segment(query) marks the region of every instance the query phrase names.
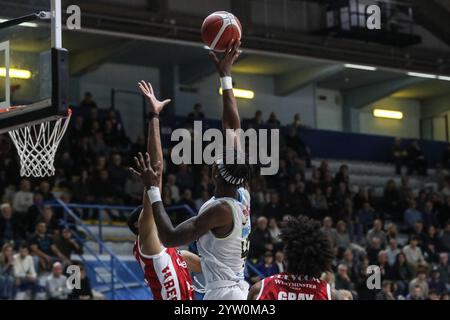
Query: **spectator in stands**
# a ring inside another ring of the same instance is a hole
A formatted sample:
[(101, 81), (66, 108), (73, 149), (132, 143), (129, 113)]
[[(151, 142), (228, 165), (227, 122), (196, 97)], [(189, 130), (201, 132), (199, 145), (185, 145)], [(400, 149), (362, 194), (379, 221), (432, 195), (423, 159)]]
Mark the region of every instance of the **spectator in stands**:
[(49, 182), (47, 181), (41, 181), (38, 188), (37, 188), (36, 192), (40, 193), (42, 196), (44, 201), (47, 201), (54, 200), (54, 197), (51, 190), (51, 186)]
[[(108, 171), (105, 169), (103, 169), (98, 172), (98, 177), (92, 183), (92, 188), (95, 199), (98, 203), (103, 204), (110, 205), (114, 203), (114, 199), (115, 191), (110, 179)], [(115, 216), (110, 218), (115, 219)]]
[(269, 219), (268, 230), (271, 236), (271, 240), (274, 245), (276, 244), (280, 244), (281, 242), (281, 240), (279, 236), (281, 232), (278, 226), (277, 220), (273, 217)]
[(352, 289), (352, 283), (350, 278), (348, 274), (348, 269), (346, 265), (344, 264), (339, 264), (337, 268), (337, 272), (335, 275), (335, 289), (338, 290), (346, 290), (351, 291)]
[(396, 282), (396, 284), (398, 288), (398, 292), (403, 295), (406, 294), (406, 291), (408, 287), (408, 283), (412, 277), (413, 276), (413, 272), (407, 262), (405, 254), (401, 252), (397, 255), (396, 262), (393, 268), (393, 273), (392, 277)]
[(424, 300), (424, 294), (421, 286), (419, 285), (415, 285), (417, 286), (412, 287), (407, 297), (405, 298), (408, 300)]
[(398, 244), (396, 239), (395, 238), (391, 238), (389, 241), (389, 244), (386, 250), (386, 251), (388, 262), (390, 266), (394, 266), (397, 259), (397, 255), (402, 251), (398, 248)]
[(210, 195), (208, 191), (207, 190), (203, 190), (201, 193), (201, 197), (195, 200), (195, 204), (197, 211), (199, 211), (202, 205), (208, 201), (210, 199)]
[(0, 206), (1, 215), (0, 216), (0, 247), (4, 244), (9, 242), (18, 240), (21, 235), (16, 222), (14, 216), (12, 208), (9, 204), (5, 203)]
[(206, 117), (205, 116), (202, 110), (202, 106), (200, 103), (196, 103), (193, 107), (193, 111), (188, 114), (188, 120), (193, 121), (198, 120), (202, 120)]
[(381, 246), (381, 242), (380, 238), (376, 237), (371, 237), (369, 243), (368, 241), (368, 246), (366, 250), (367, 256), (369, 260), (369, 264), (373, 265), (377, 264), (379, 251), (380, 252), (382, 250)]
[(329, 239), (331, 244), (333, 248), (336, 248), (337, 244), (337, 232), (335, 228), (333, 228), (333, 221), (331, 217), (328, 216), (323, 219), (322, 227), (321, 229)]
[(192, 198), (192, 193), (190, 189), (185, 189), (183, 193), (182, 194), (180, 201), (176, 204), (179, 205), (186, 205), (191, 208), (193, 212), (196, 212), (197, 209), (195, 203)]
[(306, 128), (307, 126), (303, 124), (301, 117), (302, 116), (298, 113), (297, 112), (294, 116), (294, 118), (291, 127), (298, 129), (301, 128)]
[(383, 224), (381, 220), (376, 218), (373, 222), (373, 228), (368, 231), (367, 236), (367, 243), (371, 243), (373, 238), (377, 238), (380, 240), (380, 244), (381, 248), (384, 248), (387, 244), (387, 238), (385, 233), (382, 228)]
[(410, 181), (408, 176), (402, 176), (401, 179), (401, 184), (398, 191), (399, 193), (399, 200), (401, 208), (402, 209), (406, 209), (408, 206), (408, 200), (414, 198), (413, 192), (411, 187), (410, 186)]
[(396, 169), (396, 174), (401, 175), (402, 166), (406, 164), (407, 152), (403, 146), (402, 145), (402, 140), (399, 138), (395, 138), (393, 147), (392, 148), (392, 155), (393, 159)]
[(255, 128), (259, 127), (262, 123), (263, 125), (263, 115), (261, 110), (257, 110), (255, 113), (254, 117), (251, 119), (250, 119), (249, 123), (250, 127)]
[(377, 294), (376, 299), (377, 300), (396, 300), (392, 292), (392, 287), (393, 285), (391, 281), (387, 280), (383, 280), (382, 285), (382, 290)]
[(434, 202), (428, 201), (425, 203), (425, 207), (422, 211), (422, 220), (425, 228), (427, 228), (430, 226), (437, 226), (438, 224), (436, 214), (433, 203)]
[(357, 259), (356, 260), (351, 249), (347, 248), (343, 253), (343, 257), (339, 264), (343, 264), (347, 266), (348, 273), (352, 283), (355, 283), (359, 281), (359, 276), (361, 266)]
[(414, 200), (410, 200), (409, 203), (408, 209), (405, 210), (404, 215), (404, 224), (407, 229), (411, 232), (414, 229), (416, 222), (422, 222), (422, 213), (416, 209), (416, 203)]
[(413, 230), (412, 231), (412, 235), (414, 235), (417, 237), (418, 241), (418, 245), (423, 249), (426, 241), (426, 234), (424, 233), (423, 222), (421, 221), (417, 221), (414, 226)]
[(386, 230), (386, 235), (388, 240), (393, 239), (398, 239), (398, 229), (396, 224), (391, 222), (389, 223), (388, 224)]
[(431, 276), (429, 280), (428, 281), (428, 286), (430, 291), (433, 290), (439, 294), (439, 295), (445, 293), (447, 290), (445, 282), (442, 281), (440, 277), (439, 268), (437, 267), (433, 267), (431, 272)]
[(380, 269), (380, 274), (382, 279), (392, 279), (393, 277), (393, 268), (389, 265), (388, 260), (387, 252), (385, 250), (381, 250), (378, 254), (378, 258), (377, 263)]
[(263, 211), (263, 215), (269, 219), (271, 218), (275, 218), (279, 219), (283, 213), (283, 209), (280, 204), (280, 197), (278, 192), (274, 191), (270, 194), (270, 199), (269, 203), (265, 206)]
[(337, 230), (336, 237), (336, 244), (337, 248), (349, 248), (351, 244), (350, 237), (350, 236), (347, 229), (347, 224), (343, 221), (341, 220), (337, 222), (336, 227), (336, 232)]
[(19, 293), (30, 292), (32, 297), (33, 297), (36, 291), (37, 274), (35, 270), (34, 265), (33, 259), (29, 253), (28, 247), (26, 243), (22, 243), (19, 248), (19, 253), (14, 255), (14, 273), (18, 294), (19, 296)]
[(421, 296), (421, 300), (425, 299), (428, 295), (429, 288), (427, 280), (427, 274), (425, 269), (423, 268), (419, 268), (416, 276), (409, 284), (409, 291), (411, 296), (418, 285), (421, 289), (420, 292)]
[(441, 250), (446, 252), (450, 252), (450, 220), (448, 220), (443, 231), (442, 232), (439, 238), (439, 242), (440, 244)]
[(318, 218), (320, 218), (327, 213), (328, 209), (328, 204), (327, 199), (323, 193), (321, 188), (317, 187), (314, 193), (314, 194), (311, 195), (310, 199), (311, 207), (314, 211), (314, 215)]
[(395, 181), (391, 179), (386, 184), (383, 194), (383, 205), (384, 211), (395, 221), (399, 223), (402, 219), (400, 212), (399, 213), (400, 207), (400, 203), (398, 189), (397, 189)]
[(269, 119), (267, 120), (267, 124), (272, 126), (275, 127), (279, 127), (281, 124), (279, 120), (278, 120), (276, 115), (275, 112), (271, 112), (269, 116)]
[(420, 147), (419, 143), (417, 140), (413, 140), (407, 150), (408, 175), (409, 174), (410, 175), (416, 172), (420, 175), (427, 175), (427, 162), (424, 154)]
[(180, 200), (180, 191), (178, 185), (177, 187), (177, 183), (176, 176), (173, 174), (169, 174), (167, 177), (166, 183), (165, 185), (170, 189), (171, 195), (174, 201), (177, 202)]
[(30, 245), (32, 253), (37, 257), (38, 265), (44, 270), (50, 270), (53, 263), (57, 261), (58, 257), (63, 263), (69, 263), (68, 258), (64, 257), (54, 244), (52, 239), (47, 233), (47, 228), (45, 223), (39, 222), (36, 226), (36, 230), (34, 235), (30, 238)]
[(436, 228), (433, 226), (429, 226), (422, 246), (425, 258), (428, 262), (434, 263), (438, 263), (439, 261), (439, 257), (438, 250), (440, 246), (438, 235)]
[(97, 109), (97, 105), (93, 98), (92, 94), (90, 92), (86, 92), (83, 99), (80, 104), (80, 107), (88, 109)]
[(268, 230), (268, 221), (266, 217), (261, 216), (257, 219), (256, 223), (256, 227), (254, 231), (250, 235), (250, 242), (253, 244), (250, 249), (249, 255), (251, 259), (257, 259), (262, 256), (264, 252), (273, 250), (273, 246), (270, 233)]
[(20, 183), (20, 189), (13, 197), (12, 207), (17, 218), (17, 221), (23, 231), (27, 228), (26, 223), (27, 223), (27, 219), (26, 215), (29, 208), (33, 203), (33, 194), (31, 191), (31, 182), (27, 179), (23, 179)]
[(114, 187), (114, 193), (118, 196), (122, 196), (123, 186), (124, 186), (129, 175), (128, 171), (123, 167), (122, 162), (122, 156), (118, 153), (114, 153), (111, 158), (111, 163), (108, 167), (109, 180)]
[(285, 271), (284, 258), (284, 252), (282, 251), (276, 251), (275, 256), (275, 264), (277, 268), (277, 273), (282, 273)]
[(374, 218), (374, 210), (373, 208), (368, 201), (367, 201), (363, 203), (362, 207), (357, 213), (357, 218), (360, 225), (364, 234), (366, 234), (368, 231), (373, 222)]
[(181, 192), (182, 192), (186, 189), (191, 189), (191, 191), (194, 187), (194, 178), (191, 169), (185, 164), (180, 164), (178, 167), (178, 171), (176, 175), (176, 178), (177, 184)]
[(49, 300), (67, 300), (68, 296), (71, 291), (68, 287), (66, 283), (68, 278), (63, 274), (63, 270), (62, 266), (60, 262), (55, 262), (52, 267), (52, 271), (50, 275), (45, 279), (45, 285), (47, 293)]
[(411, 269), (415, 272), (418, 268), (420, 264), (424, 264), (425, 260), (422, 251), (418, 245), (419, 241), (419, 239), (414, 235), (413, 234), (410, 238), (409, 244), (404, 247), (403, 250), (404, 255), (405, 253), (406, 260)]
[(142, 183), (140, 179), (134, 175), (129, 175), (125, 183), (124, 191), (126, 198), (126, 203), (130, 204), (134, 204), (138, 203), (142, 201), (143, 189)]
[(268, 277), (277, 273), (278, 271), (277, 265), (274, 263), (274, 259), (273, 254), (271, 251), (266, 251), (266, 252), (263, 259), (256, 267), (259, 272), (265, 277)]
[(85, 266), (79, 263), (78, 264), (79, 268), (80, 266), (80, 289), (74, 288), (69, 296), (69, 299), (76, 300), (90, 300), (94, 298), (93, 292), (91, 286), (89, 278), (88, 278), (86, 273)]
[(54, 214), (52, 207), (46, 206), (42, 209), (42, 211), (36, 222), (43, 222), (46, 226), (46, 231), (49, 235), (53, 236), (58, 229), (59, 228), (58, 221)]
[(339, 169), (339, 171), (336, 175), (334, 181), (335, 179), (335, 184), (338, 185), (341, 183), (344, 183), (348, 189), (350, 181), (349, 176), (349, 169), (347, 165), (341, 165)]
[(65, 261), (70, 261), (72, 254), (82, 254), (83, 252), (81, 245), (77, 242), (73, 236), (72, 230), (66, 226), (59, 235), (55, 236), (55, 242), (54, 242), (56, 247), (63, 256)]
[(296, 152), (299, 158), (305, 160), (306, 163), (309, 168), (311, 160), (311, 155), (310, 150), (303, 141), (298, 134), (297, 130), (295, 127), (291, 127), (289, 130), (288, 134), (285, 139), (286, 146), (290, 148)]
[(14, 255), (13, 246), (9, 244), (5, 244), (2, 248), (0, 255), (0, 299), (4, 299), (8, 300), (13, 299), (15, 286), (14, 269)]
[(446, 252), (442, 252), (439, 256), (439, 261), (438, 268), (440, 276), (440, 280), (444, 282), (445, 283), (449, 284), (450, 280), (450, 265), (448, 262), (448, 255), (450, 255)]

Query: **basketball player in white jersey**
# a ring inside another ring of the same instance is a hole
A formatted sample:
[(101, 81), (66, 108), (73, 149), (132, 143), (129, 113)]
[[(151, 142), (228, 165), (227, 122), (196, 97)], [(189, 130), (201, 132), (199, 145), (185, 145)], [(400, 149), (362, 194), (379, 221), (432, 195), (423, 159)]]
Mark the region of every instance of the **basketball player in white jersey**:
[[(242, 156), (239, 150), (240, 146), (237, 137), (233, 137), (236, 143), (236, 149), (229, 150), (213, 164), (212, 173), (212, 179), (215, 185), (214, 196), (201, 207), (197, 216), (189, 219), (174, 227), (166, 213), (158, 186), (161, 172), (160, 162), (152, 168), (147, 154), (145, 159), (140, 154), (136, 174), (140, 177), (147, 188), (159, 236), (164, 246), (171, 247), (185, 245), (197, 240), (198, 251), (201, 258), (201, 267), (206, 283), (204, 300), (246, 300), (249, 286), (244, 280), (244, 270), (249, 247), (250, 221), (250, 194), (245, 188), (250, 179), (251, 171), (248, 163), (241, 164), (236, 160)], [(221, 78), (223, 93), (223, 129), (229, 134), (233, 134), (225, 129), (240, 129), (240, 120), (236, 101), (232, 90), (231, 67), (239, 55), (240, 41), (233, 41), (220, 61), (215, 54), (211, 53)], [(231, 165), (230, 158), (235, 160)]]

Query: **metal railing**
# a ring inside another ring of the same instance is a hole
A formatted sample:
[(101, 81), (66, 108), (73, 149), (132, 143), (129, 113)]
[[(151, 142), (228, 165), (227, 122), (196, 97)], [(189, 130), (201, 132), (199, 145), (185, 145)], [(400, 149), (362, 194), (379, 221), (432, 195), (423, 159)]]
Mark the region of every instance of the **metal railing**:
[[(110, 279), (105, 279), (105, 277), (93, 267), (91, 269), (98, 280), (111, 292), (111, 299), (127, 299), (121, 291), (115, 290), (120, 286), (132, 299), (139, 299), (130, 288), (130, 284), (125, 282), (118, 274), (117, 269), (122, 268), (125, 272), (133, 281), (133, 285), (147, 289), (147, 286), (141, 277), (136, 274), (104, 243), (103, 234), (103, 230), (105, 223), (102, 214), (99, 214), (96, 226), (98, 228), (96, 236), (89, 227), (79, 216), (78, 210), (114, 210), (131, 212), (136, 207), (126, 206), (114, 206), (87, 204), (65, 204), (62, 200), (59, 199), (46, 202), (47, 206), (63, 209), (63, 221), (66, 226), (73, 227), (75, 240), (81, 243), (86, 242), (86, 238), (80, 235), (80, 231), (84, 232), (89, 239), (95, 242), (98, 246), (98, 253), (90, 246), (84, 245), (83, 249), (88, 252), (101, 267), (108, 271), (111, 275)], [(172, 212), (184, 212), (190, 217), (197, 215), (188, 205), (178, 205), (169, 207), (165, 210), (169, 213)], [(246, 266), (247, 270), (252, 272), (262, 278), (265, 276), (248, 260)], [(90, 267), (89, 263), (85, 256), (78, 255), (86, 267)], [(107, 253), (110, 259), (109, 263), (100, 257), (99, 254)]]
[[(126, 206), (112, 206), (85, 204), (65, 204), (62, 200), (58, 199), (52, 201), (46, 202), (47, 206), (63, 208), (63, 223), (75, 230), (74, 236), (77, 241), (82, 243), (87, 240), (79, 234), (79, 230), (83, 232), (93, 241), (98, 245), (98, 254), (94, 249), (89, 246), (84, 245), (83, 249), (87, 251), (101, 267), (108, 271), (111, 275), (110, 280), (106, 279), (103, 275), (93, 268), (92, 269), (97, 279), (109, 289), (113, 300), (117, 298), (121, 299), (126, 298), (116, 290), (117, 285), (120, 285), (131, 298), (138, 299), (129, 285), (118, 276), (117, 268), (123, 269), (128, 276), (140, 287), (147, 288), (145, 282), (137, 275), (109, 248), (105, 245), (103, 237), (103, 230), (105, 222), (101, 213), (98, 215), (97, 226), (98, 230), (97, 235), (88, 227), (74, 210), (82, 209), (91, 210), (114, 210), (131, 212), (136, 207)], [(167, 212), (180, 211), (185, 211), (190, 216), (197, 214), (188, 206), (184, 204), (167, 208)], [(89, 268), (89, 263), (83, 255), (80, 255), (80, 260)], [(106, 262), (99, 255), (105, 253), (109, 256), (110, 262)]]

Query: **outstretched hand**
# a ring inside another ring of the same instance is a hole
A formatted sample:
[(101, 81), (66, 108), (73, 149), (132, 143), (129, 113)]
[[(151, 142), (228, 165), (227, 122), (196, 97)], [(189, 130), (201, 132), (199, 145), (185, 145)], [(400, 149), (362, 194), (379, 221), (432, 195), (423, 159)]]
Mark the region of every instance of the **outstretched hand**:
[(219, 59), (215, 52), (211, 50), (209, 53), (210, 57), (212, 58), (221, 77), (227, 76), (231, 76), (231, 70), (232, 66), (242, 52), (240, 49), (241, 41), (233, 39), (228, 46), (226, 51), (223, 56)]
[(138, 157), (134, 157), (135, 162), (136, 166), (136, 169), (130, 167), (129, 169), (132, 174), (137, 177), (140, 178), (143, 183), (147, 189), (153, 186), (158, 188), (160, 184), (162, 171), (161, 163), (159, 160), (152, 168), (150, 160), (150, 157), (148, 153), (145, 154), (145, 161), (143, 155), (139, 152)]
[(144, 95), (147, 99), (150, 107), (150, 111), (159, 114), (165, 106), (169, 104), (171, 102), (170, 98), (163, 101), (159, 101), (155, 96), (152, 86), (149, 82), (145, 82), (144, 80), (141, 80), (138, 84), (140, 90)]

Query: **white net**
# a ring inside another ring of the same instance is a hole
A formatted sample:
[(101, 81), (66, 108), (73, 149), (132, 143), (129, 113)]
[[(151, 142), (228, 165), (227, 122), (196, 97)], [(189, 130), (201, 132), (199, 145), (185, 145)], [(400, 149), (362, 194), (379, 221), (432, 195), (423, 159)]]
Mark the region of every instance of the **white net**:
[(60, 142), (66, 130), (71, 117), (70, 108), (67, 116), (33, 125), (28, 125), (24, 127), (10, 131), (9, 134), (15, 145), (20, 159), (20, 175), (30, 177), (41, 177), (52, 176), (55, 174), (54, 161), (56, 152)]

